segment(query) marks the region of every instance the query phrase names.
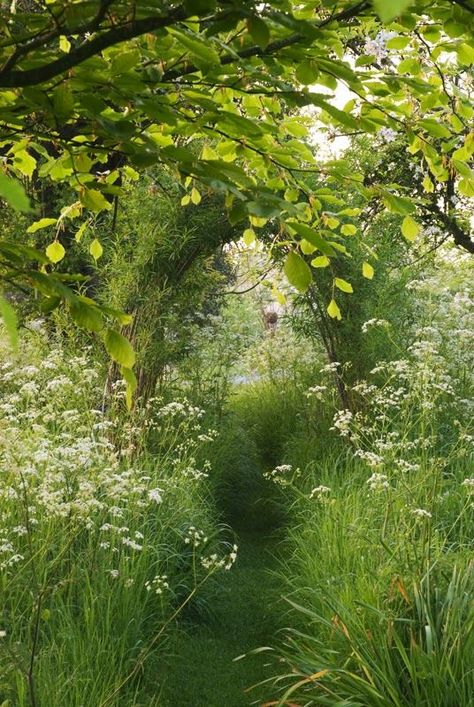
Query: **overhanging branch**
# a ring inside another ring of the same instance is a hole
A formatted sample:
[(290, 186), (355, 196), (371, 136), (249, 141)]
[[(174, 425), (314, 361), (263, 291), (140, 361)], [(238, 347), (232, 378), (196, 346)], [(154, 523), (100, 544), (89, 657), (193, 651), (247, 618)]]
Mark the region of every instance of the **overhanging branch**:
[(20, 88), (39, 84), (49, 80), (69, 70), (109, 47), (170, 25), (185, 20), (189, 13), (184, 7), (180, 6), (164, 17), (153, 17), (135, 20), (109, 30), (72, 50), (59, 58), (43, 66), (23, 71), (19, 70), (0, 70), (0, 88)]
[[(182, 5), (165, 16), (153, 17), (132, 21), (110, 29), (79, 46), (48, 64), (23, 71), (12, 69), (13, 59), (7, 61), (0, 73), (0, 88), (19, 88), (41, 84), (58, 76), (114, 45), (180, 22), (186, 19), (189, 13)], [(308, 41), (308, 37), (300, 33), (296, 33), (285, 38), (272, 42), (264, 49), (259, 46), (251, 46), (238, 53), (239, 59), (251, 58), (255, 56), (270, 56), (287, 47)], [(350, 20), (370, 7), (368, 0), (362, 0), (353, 6), (327, 18), (315, 26), (321, 28), (335, 22)], [(165, 83), (181, 76), (195, 72), (197, 67), (188, 63), (184, 68), (167, 72), (163, 76), (161, 81)], [(233, 54), (221, 58), (221, 65), (229, 65), (237, 60)], [(19, 47), (14, 55), (25, 55)], [(97, 18), (93, 21), (97, 24)]]

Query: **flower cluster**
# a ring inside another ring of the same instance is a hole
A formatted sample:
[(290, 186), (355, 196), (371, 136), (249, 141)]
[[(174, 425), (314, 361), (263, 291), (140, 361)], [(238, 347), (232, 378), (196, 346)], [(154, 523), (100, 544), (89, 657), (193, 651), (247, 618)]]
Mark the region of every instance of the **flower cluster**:
[(277, 466), (272, 470), (264, 472), (263, 477), (268, 480), (273, 482), (278, 485), (283, 486), (287, 486), (292, 483), (293, 480), (301, 474), (300, 469), (293, 469), (293, 466), (289, 464), (283, 464), (278, 466)]
[(307, 398), (314, 398), (318, 400), (323, 400), (324, 394), (327, 390), (329, 386), (323, 385), (313, 386), (308, 388), (305, 394)]
[(363, 323), (361, 328), (363, 333), (367, 333), (370, 328), (377, 327), (386, 328), (390, 325), (388, 321), (383, 319), (372, 318)]
[(390, 485), (388, 481), (388, 477), (386, 475), (378, 473), (373, 473), (367, 481), (368, 486), (371, 491), (378, 491), (390, 489)]
[(419, 519), (428, 519), (432, 518), (432, 513), (422, 508), (415, 508), (417, 509), (412, 509), (411, 513)]
[(208, 538), (203, 530), (198, 529), (194, 526), (190, 526), (187, 531), (186, 535), (184, 539), (185, 544), (190, 545), (194, 548), (200, 547), (204, 545), (208, 542)]
[(212, 572), (216, 570), (223, 569), (227, 571), (231, 569), (237, 558), (238, 546), (234, 544), (231, 550), (227, 555), (220, 557), (216, 552), (208, 556), (203, 556), (201, 559), (201, 566), (208, 571)]
[(147, 592), (152, 592), (157, 595), (161, 595), (165, 590), (169, 590), (170, 586), (168, 581), (168, 577), (165, 573), (164, 575), (157, 575), (151, 580), (147, 580), (145, 583), (145, 587)]
[(474, 494), (474, 478), (467, 478), (462, 482), (462, 486), (467, 489), (466, 490), (469, 495)]
[(320, 485), (312, 489), (310, 493), (310, 500), (315, 498), (320, 501), (327, 500), (327, 496), (331, 493), (331, 488), (324, 485)]
[(345, 437), (349, 437), (351, 434), (351, 424), (353, 420), (353, 415), (350, 410), (344, 409), (346, 410), (340, 410), (335, 413), (333, 420), (333, 425), (330, 429), (338, 432), (340, 436)]

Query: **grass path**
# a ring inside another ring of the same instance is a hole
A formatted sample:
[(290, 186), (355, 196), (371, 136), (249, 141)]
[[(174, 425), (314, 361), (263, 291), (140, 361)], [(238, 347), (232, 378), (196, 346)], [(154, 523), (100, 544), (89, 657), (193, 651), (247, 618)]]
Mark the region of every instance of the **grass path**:
[(277, 544), (277, 537), (273, 531), (263, 533), (239, 531), (239, 556), (233, 570), (218, 575), (218, 588), (210, 603), (210, 614), (197, 624), (189, 625), (179, 633), (171, 649), (171, 657), (167, 672), (164, 698), (161, 704), (165, 707), (245, 707), (269, 699), (269, 690), (261, 687), (249, 692), (244, 690), (272, 675), (269, 656), (265, 651), (234, 661), (236, 657), (261, 646), (270, 645), (279, 627), (275, 609), (280, 593), (269, 570), (275, 566), (276, 560), (273, 553)]

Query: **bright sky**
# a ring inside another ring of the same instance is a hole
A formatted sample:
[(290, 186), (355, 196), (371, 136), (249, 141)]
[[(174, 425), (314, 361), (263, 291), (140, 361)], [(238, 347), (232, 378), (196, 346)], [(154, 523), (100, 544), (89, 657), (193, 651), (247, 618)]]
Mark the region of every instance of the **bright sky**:
[[(329, 140), (322, 124), (318, 124), (315, 120), (315, 125), (311, 132), (311, 141), (313, 145), (318, 145), (323, 153), (327, 152), (331, 156), (339, 157), (344, 150), (350, 145), (350, 138), (344, 136)], [(335, 92), (320, 85), (315, 85), (310, 87), (311, 90), (318, 93), (327, 93), (334, 96), (330, 102), (338, 108), (342, 109), (347, 102), (353, 97), (349, 89), (345, 84), (339, 82)], [(309, 107), (305, 112), (308, 116), (319, 111), (319, 109)], [(341, 126), (340, 130), (341, 132), (345, 129)]]

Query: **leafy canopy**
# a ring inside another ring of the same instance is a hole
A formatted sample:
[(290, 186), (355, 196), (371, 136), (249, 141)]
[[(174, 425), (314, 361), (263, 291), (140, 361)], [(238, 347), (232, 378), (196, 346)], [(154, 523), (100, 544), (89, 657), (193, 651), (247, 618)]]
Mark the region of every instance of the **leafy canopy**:
[[(247, 238), (272, 219), (272, 227), (287, 239), (278, 239), (278, 247), (287, 248), (286, 275), (299, 290), (307, 288), (321, 263), (350, 255), (350, 239), (359, 237), (356, 209), (349, 209), (337, 194), (349, 184), (367, 203), (374, 199), (404, 218), (402, 232), (410, 240), (417, 237), (416, 210), (423, 197), (414, 198), (399, 184), (367, 184), (342, 160), (319, 161), (308, 145), (309, 126), (301, 114), (302, 108), (314, 110), (328, 135), (391, 132), (403, 134), (426, 174), (426, 194), (447, 186), (462, 200), (474, 195), (473, 171), (469, 165), (474, 150), (473, 111), (469, 93), (469, 66), (474, 62), (473, 11), (469, 0), (326, 0), (254, 2), (246, 0), (186, 0), (177, 3), (152, 0), (46, 0), (34, 4), (19, 0), (0, 12), (0, 138), (3, 172), (0, 176), (0, 196), (14, 209), (31, 213), (30, 232), (45, 229), (52, 235), (45, 252), (2, 241), (0, 247), (3, 271), (8, 280), (38, 291), (45, 311), (64, 302), (79, 325), (100, 333), (111, 356), (130, 372), (134, 358), (112, 327), (129, 321), (127, 315), (102, 307), (76, 292), (56, 266), (67, 253), (60, 239), (65, 228), (75, 229), (78, 240), (87, 230), (87, 224), (108, 214), (128, 181), (150, 165), (161, 164), (177, 174), (183, 186), (183, 203), (199, 203), (203, 189), (223, 192), (230, 222), (241, 225)], [(65, 185), (73, 197), (53, 219), (42, 217), (36, 186), (39, 180)], [(351, 293), (352, 287), (334, 281), (334, 293), (328, 307), (330, 316), (340, 317), (336, 292)], [(350, 90), (351, 100), (341, 109), (331, 100), (339, 84)], [(307, 176), (325, 176), (325, 188), (309, 189)], [(103, 252), (98, 240), (90, 245), (91, 257), (97, 260)], [(364, 274), (373, 277), (373, 266), (367, 261)], [(312, 268), (305, 255), (312, 253)]]

